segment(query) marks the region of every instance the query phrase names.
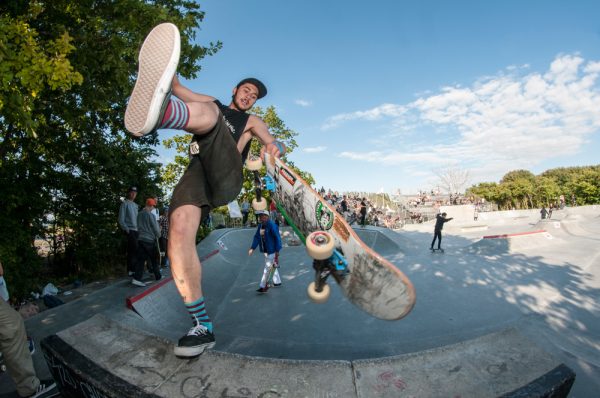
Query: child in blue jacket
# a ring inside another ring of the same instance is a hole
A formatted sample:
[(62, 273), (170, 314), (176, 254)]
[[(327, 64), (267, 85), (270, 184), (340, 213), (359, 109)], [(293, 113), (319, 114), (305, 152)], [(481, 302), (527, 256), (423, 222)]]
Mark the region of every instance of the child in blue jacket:
[(268, 291), (268, 281), (272, 268), (274, 268), (273, 275), (273, 286), (281, 286), (281, 279), (278, 270), (278, 255), (282, 247), (280, 234), (277, 225), (271, 220), (267, 211), (262, 210), (255, 212), (260, 221), (258, 226), (250, 249), (248, 254), (251, 255), (258, 246), (260, 246), (260, 251), (264, 253), (265, 257), (265, 265), (260, 283), (257, 292), (264, 293)]

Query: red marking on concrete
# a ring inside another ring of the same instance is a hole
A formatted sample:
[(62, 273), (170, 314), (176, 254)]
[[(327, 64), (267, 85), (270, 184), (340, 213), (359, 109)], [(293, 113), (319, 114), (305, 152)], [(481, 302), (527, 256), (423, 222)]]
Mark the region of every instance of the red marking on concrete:
[(508, 234), (497, 235), (483, 236), (484, 239), (491, 239), (508, 238), (518, 236), (529, 235), (533, 234), (546, 233), (546, 230), (538, 230), (534, 231), (524, 232), (520, 233)]
[[(172, 276), (165, 278), (161, 279), (157, 284), (152, 286), (145, 290), (141, 293), (137, 295), (131, 296), (126, 297), (126, 307), (133, 310), (133, 304), (138, 301), (142, 299), (166, 284), (173, 280)], [(200, 262), (205, 261), (219, 253), (219, 249), (215, 249), (215, 250), (200, 258)]]
[(392, 371), (384, 371), (377, 376), (378, 383), (375, 386), (375, 390), (380, 393), (387, 390), (391, 387), (395, 387), (396, 389), (401, 391), (407, 389), (407, 383), (399, 377)]

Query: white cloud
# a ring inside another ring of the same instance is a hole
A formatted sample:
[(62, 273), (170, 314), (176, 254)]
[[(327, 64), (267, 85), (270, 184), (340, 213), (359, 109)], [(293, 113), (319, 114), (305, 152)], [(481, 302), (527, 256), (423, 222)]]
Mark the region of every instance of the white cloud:
[(328, 130), (336, 127), (345, 122), (353, 120), (366, 120), (370, 121), (379, 120), (385, 117), (400, 117), (406, 112), (406, 108), (403, 106), (392, 104), (383, 104), (381, 106), (364, 111), (359, 111), (352, 113), (342, 114), (336, 115), (327, 119), (322, 127), (323, 130)]
[(302, 149), (303, 152), (310, 153), (317, 153), (325, 151), (328, 148), (325, 146), (318, 146), (316, 147), (307, 147)]
[(312, 102), (307, 100), (302, 99), (298, 99), (294, 101), (295, 103), (296, 104), (302, 107), (308, 107), (312, 106)]
[[(408, 104), (386, 104), (367, 110), (335, 115), (327, 119), (321, 128), (331, 130), (348, 121), (358, 120), (384, 123), (389, 128), (387, 136), (373, 141), (383, 143), (377, 147), (365, 147), (363, 152), (343, 152), (339, 156), (350, 159), (392, 165), (419, 164), (429, 169), (442, 162), (466, 165), (482, 173), (502, 173), (519, 168), (530, 168), (549, 158), (574, 155), (585, 145), (587, 137), (600, 129), (600, 89), (598, 79), (600, 72), (600, 61), (585, 61), (580, 55), (558, 55), (544, 72), (531, 71), (531, 66), (509, 67), (496, 75), (477, 80), (470, 87), (452, 86), (444, 87), (436, 93), (430, 93)], [(407, 136), (418, 131), (417, 141), (408, 150), (405, 143), (389, 137)]]

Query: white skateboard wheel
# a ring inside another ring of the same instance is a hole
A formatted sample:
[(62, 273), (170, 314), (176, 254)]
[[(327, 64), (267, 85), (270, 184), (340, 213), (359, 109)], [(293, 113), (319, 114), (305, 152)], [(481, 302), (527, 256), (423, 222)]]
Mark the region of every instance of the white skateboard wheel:
[(252, 207), (255, 211), (262, 210), (266, 210), (267, 206), (266, 200), (263, 198), (262, 197), (258, 202), (256, 198), (252, 200)]
[(318, 304), (321, 304), (327, 301), (330, 295), (330, 286), (327, 284), (324, 285), (321, 292), (316, 292), (316, 285), (314, 281), (308, 285), (307, 292), (308, 295), (311, 300), (312, 301)]
[(310, 257), (317, 260), (324, 260), (329, 258), (333, 253), (335, 247), (335, 243), (332, 235), (324, 231), (315, 231), (310, 234), (306, 239), (306, 249)]
[(252, 171), (259, 170), (261, 169), (262, 165), (262, 160), (259, 158), (248, 158), (246, 161), (246, 165), (247, 169)]

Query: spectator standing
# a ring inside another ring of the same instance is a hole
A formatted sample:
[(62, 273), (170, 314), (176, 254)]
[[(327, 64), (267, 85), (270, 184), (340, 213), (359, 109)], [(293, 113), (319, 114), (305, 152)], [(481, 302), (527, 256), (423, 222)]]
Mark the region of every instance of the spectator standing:
[(159, 226), (160, 230), (159, 247), (161, 254), (161, 267), (165, 267), (168, 266), (168, 241), (169, 219), (169, 208), (167, 205), (164, 209), (163, 214), (159, 218)]
[(277, 208), (274, 200), (271, 200), (270, 205), (270, 216), (272, 221), (275, 222), (276, 225), (279, 226), (279, 221)]
[(546, 219), (548, 214), (548, 212), (544, 205), (540, 211), (541, 215), (541, 219)]
[(129, 188), (126, 199), (121, 204), (118, 219), (118, 224), (125, 233), (127, 237), (127, 267), (128, 275), (132, 276), (134, 272), (136, 260), (138, 236), (137, 217), (139, 208), (135, 201), (137, 194), (137, 188), (133, 186)]
[(346, 195), (343, 195), (343, 197), (340, 206), (341, 204), (341, 210), (343, 215), (346, 216), (346, 214), (348, 211), (348, 204)]
[(367, 209), (366, 198), (363, 198), (360, 204), (360, 225), (364, 227), (366, 223)]
[(157, 242), (160, 235), (160, 231), (154, 215), (152, 211), (156, 205), (155, 198), (147, 198), (146, 205), (138, 214), (137, 220), (139, 232), (138, 249), (137, 259), (134, 276), (131, 284), (142, 287), (147, 285), (142, 280), (145, 260), (149, 260), (151, 264), (151, 269), (154, 274), (156, 280), (160, 280), (162, 276), (158, 265), (156, 253), (157, 247)]
[(244, 200), (241, 206), (241, 211), (243, 216), (242, 225), (245, 226), (248, 220), (248, 218), (250, 210), (250, 203), (249, 203), (247, 198), (245, 197), (244, 196)]

